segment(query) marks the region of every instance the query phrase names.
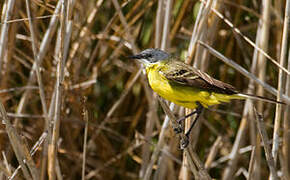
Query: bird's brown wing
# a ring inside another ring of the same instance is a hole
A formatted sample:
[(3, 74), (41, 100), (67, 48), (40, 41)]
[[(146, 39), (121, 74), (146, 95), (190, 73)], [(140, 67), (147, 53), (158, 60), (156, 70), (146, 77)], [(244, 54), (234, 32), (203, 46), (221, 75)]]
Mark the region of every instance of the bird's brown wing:
[(237, 93), (236, 89), (232, 86), (228, 84), (215, 79), (203, 72), (180, 61), (169, 61), (166, 67), (171, 67), (159, 71), (166, 77), (166, 78), (172, 82), (181, 84), (187, 86), (189, 86), (202, 89), (207, 91), (225, 94), (232, 95), (230, 94), (235, 94)]

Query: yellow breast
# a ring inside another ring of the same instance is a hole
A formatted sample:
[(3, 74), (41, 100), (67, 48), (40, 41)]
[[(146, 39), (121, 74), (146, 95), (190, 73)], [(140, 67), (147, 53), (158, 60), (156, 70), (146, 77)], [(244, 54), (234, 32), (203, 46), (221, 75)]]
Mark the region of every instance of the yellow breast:
[(158, 94), (164, 98), (168, 100), (173, 101), (176, 99), (176, 93), (174, 89), (169, 83), (169, 82), (163, 75), (158, 72), (158, 68), (154, 67), (149, 68), (151, 69), (147, 68), (147, 74), (149, 83), (153, 90)]
[(192, 88), (187, 87), (180, 85), (181, 86), (176, 86), (169, 82), (160, 72), (160, 68), (162, 68), (162, 64), (155, 64), (148, 67), (146, 69), (149, 83), (152, 89), (163, 98), (175, 103), (176, 104), (185, 107), (193, 109), (197, 107), (196, 103), (194, 103), (200, 99), (195, 97), (200, 93), (202, 93)]

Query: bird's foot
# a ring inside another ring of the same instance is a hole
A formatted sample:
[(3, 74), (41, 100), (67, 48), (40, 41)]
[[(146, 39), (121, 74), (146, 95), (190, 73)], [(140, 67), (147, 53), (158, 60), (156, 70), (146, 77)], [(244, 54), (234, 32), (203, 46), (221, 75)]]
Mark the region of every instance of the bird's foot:
[(188, 136), (183, 136), (180, 141), (180, 149), (182, 149), (182, 150), (186, 148), (187, 148), (188, 144), (189, 144), (189, 140)]
[(180, 118), (175, 121), (179, 124), (183, 123), (181, 122), (184, 121), (186, 118), (186, 116), (184, 116)]
[(174, 128), (173, 126), (173, 131), (177, 134), (181, 133), (183, 130), (182, 125), (181, 124), (177, 124)]

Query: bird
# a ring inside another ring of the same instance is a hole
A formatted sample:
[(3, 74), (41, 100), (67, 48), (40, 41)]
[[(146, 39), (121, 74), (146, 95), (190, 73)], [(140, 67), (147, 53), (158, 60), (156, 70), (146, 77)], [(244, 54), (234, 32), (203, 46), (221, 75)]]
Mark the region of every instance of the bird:
[[(233, 99), (247, 99), (247, 98), (265, 101), (267, 102), (285, 104), (282, 102), (276, 101), (268, 98), (244, 93), (239, 92), (236, 88), (231, 85), (213, 78), (213, 77), (202, 71), (185, 63), (179, 59), (162, 50), (152, 48), (146, 49), (137, 54), (129, 56), (128, 58), (140, 61), (145, 66), (148, 82), (152, 89), (161, 97), (183, 107), (196, 110), (193, 112), (177, 120), (178, 123), (194, 114), (197, 114), (192, 124), (185, 134), (188, 139), (194, 125), (197, 121), (204, 108), (209, 108), (210, 106), (228, 102)], [(188, 144), (187, 140), (182, 145), (184, 149)]]

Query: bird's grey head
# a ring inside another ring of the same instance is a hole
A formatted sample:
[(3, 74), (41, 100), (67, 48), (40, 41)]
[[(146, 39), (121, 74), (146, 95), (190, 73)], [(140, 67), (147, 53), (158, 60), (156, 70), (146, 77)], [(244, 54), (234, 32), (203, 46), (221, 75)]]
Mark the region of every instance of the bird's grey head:
[(147, 64), (155, 63), (169, 58), (170, 56), (169, 54), (159, 49), (155, 49), (151, 48), (152, 49), (147, 49), (143, 51), (138, 54), (131, 56), (128, 58), (136, 59), (140, 61), (146, 65)]

